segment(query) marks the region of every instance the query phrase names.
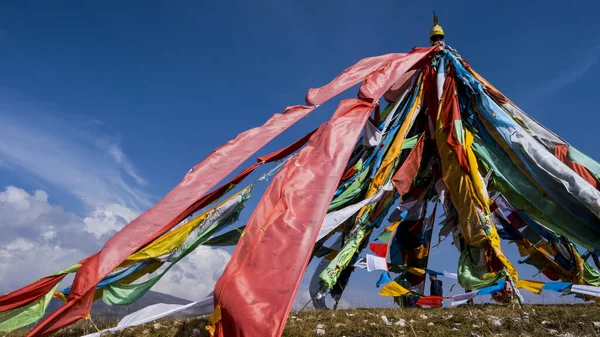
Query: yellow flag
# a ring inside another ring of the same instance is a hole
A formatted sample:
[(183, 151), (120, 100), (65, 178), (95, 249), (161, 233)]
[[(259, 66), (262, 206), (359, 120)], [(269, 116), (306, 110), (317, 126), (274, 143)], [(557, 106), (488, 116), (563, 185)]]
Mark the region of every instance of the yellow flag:
[(209, 323), (214, 325), (215, 324), (219, 321), (221, 320), (221, 312), (220, 307), (218, 304), (213, 311), (209, 316), (208, 321)]
[(491, 230), (489, 237), (491, 246), (497, 258), (501, 261), (505, 268), (507, 272), (511, 277), (514, 281), (518, 281), (518, 273), (516, 269), (512, 264), (506, 257), (501, 249), (500, 238), (497, 232), (496, 228), (492, 223)]
[(205, 327), (211, 337), (214, 336), (216, 328), (215, 326), (217, 322), (221, 321), (221, 312), (220, 307), (218, 304), (210, 315), (208, 319), (208, 323)]
[(396, 230), (400, 223), (401, 222), (394, 222), (393, 224), (385, 228), (385, 230), (393, 232)]
[(183, 244), (188, 236), (215, 210), (239, 195), (248, 192), (249, 186), (223, 201), (216, 206), (208, 210), (186, 223), (162, 236), (135, 253), (129, 256), (119, 267), (120, 268), (126, 267), (139, 261), (158, 257), (169, 253), (176, 249)]
[(544, 282), (528, 280), (518, 280), (516, 284), (517, 288), (524, 289), (536, 294), (540, 294), (545, 283)]
[(394, 281), (392, 281), (384, 286), (379, 293), (379, 295), (384, 296), (400, 296), (409, 293), (410, 291)]
[(410, 273), (411, 273), (418, 276), (423, 276), (427, 273), (426, 272), (424, 269), (413, 267), (407, 267), (404, 269)]
[(517, 245), (520, 256), (523, 257), (528, 256), (530, 253), (528, 246), (528, 244), (525, 240), (527, 239), (521, 239), (523, 240), (515, 241)]
[(202, 221), (206, 219), (208, 212), (202, 214), (191, 221), (170, 232), (169, 232), (137, 252), (129, 256), (120, 266), (121, 268), (135, 263), (139, 261), (158, 257), (166, 254), (172, 251), (181, 245), (190, 234)]

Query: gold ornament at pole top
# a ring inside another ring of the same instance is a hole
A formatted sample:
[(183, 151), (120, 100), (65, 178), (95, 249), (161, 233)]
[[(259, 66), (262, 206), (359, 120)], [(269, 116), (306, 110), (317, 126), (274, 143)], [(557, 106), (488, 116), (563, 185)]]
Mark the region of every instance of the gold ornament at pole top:
[(443, 40), (444, 38), (444, 32), (442, 28), (438, 23), (438, 18), (434, 11), (433, 23), (433, 27), (430, 30), (430, 41), (432, 45)]

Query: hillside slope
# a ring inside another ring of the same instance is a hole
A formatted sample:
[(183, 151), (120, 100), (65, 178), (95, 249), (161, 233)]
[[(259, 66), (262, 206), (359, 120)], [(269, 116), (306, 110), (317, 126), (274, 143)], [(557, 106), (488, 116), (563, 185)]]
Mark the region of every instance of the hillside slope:
[[(578, 305), (529, 305), (521, 309), (496, 305), (481, 305), (470, 307), (430, 309), (362, 309), (327, 311), (309, 311), (301, 313), (292, 313), (287, 323), (283, 336), (288, 337), (321, 336), (372, 337), (423, 336), (466, 336), (470, 337), (497, 336), (544, 337), (548, 336), (571, 337), (600, 335), (600, 306), (593, 304), (580, 304)], [(156, 337), (207, 337), (204, 318), (171, 318), (145, 325), (129, 328), (119, 333), (106, 335), (117, 337), (151, 336)], [(54, 337), (76, 337), (96, 331), (89, 321), (83, 321), (73, 326), (59, 331)], [(95, 322), (101, 329), (116, 326), (116, 321), (95, 318)], [(6, 337), (21, 337), (25, 335), (25, 330), (6, 335)]]

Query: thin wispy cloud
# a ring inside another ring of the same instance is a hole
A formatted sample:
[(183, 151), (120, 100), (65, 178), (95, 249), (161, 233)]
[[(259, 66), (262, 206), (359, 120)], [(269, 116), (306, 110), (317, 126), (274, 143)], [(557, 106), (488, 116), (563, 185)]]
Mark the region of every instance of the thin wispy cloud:
[(44, 180), (58, 188), (71, 193), (80, 199), (88, 206), (93, 208), (116, 204), (139, 211), (151, 206), (150, 197), (142, 190), (146, 183), (115, 142), (109, 142), (107, 136), (100, 140), (92, 134), (81, 130), (78, 125), (70, 125), (66, 123), (53, 123), (45, 121), (35, 121), (19, 118), (17, 114), (4, 114), (0, 110), (0, 162), (6, 163), (2, 168), (10, 168), (28, 173)]
[(127, 158), (121, 150), (116, 144), (110, 144), (107, 149), (109, 153), (117, 163), (121, 165), (123, 169), (130, 177), (134, 178), (137, 183), (141, 185), (145, 185), (148, 183), (140, 176), (139, 176), (134, 167)]
[(84, 207), (79, 213), (84, 221), (80, 223), (82, 231), (93, 234), (99, 239), (118, 231), (139, 214), (152, 205), (153, 198), (145, 191), (147, 183), (121, 149), (117, 138), (106, 132), (98, 132), (98, 128), (93, 128), (88, 121), (77, 116), (70, 116), (47, 109), (41, 104), (22, 103), (22, 100), (1, 99), (0, 104), (0, 171), (16, 171), (26, 181), (43, 182), (44, 186), (51, 187), (70, 194), (80, 200)]
[[(577, 58), (570, 60), (566, 60), (565, 63), (568, 62), (568, 66), (562, 68), (563, 70), (558, 71), (557, 75), (548, 81), (545, 81), (531, 96), (532, 99), (541, 99), (550, 95), (570, 85), (575, 83), (587, 75), (589, 71), (600, 63), (600, 43), (586, 50)], [(552, 69), (561, 69), (561, 67), (556, 67)]]

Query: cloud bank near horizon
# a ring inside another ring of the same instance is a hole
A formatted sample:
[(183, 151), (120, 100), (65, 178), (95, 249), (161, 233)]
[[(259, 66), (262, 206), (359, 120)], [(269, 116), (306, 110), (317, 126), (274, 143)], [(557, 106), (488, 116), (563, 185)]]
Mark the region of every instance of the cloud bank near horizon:
[[(74, 264), (100, 249), (106, 240), (156, 201), (147, 191), (148, 184), (139, 171), (122, 150), (118, 140), (109, 134), (94, 132), (83, 123), (64, 118), (43, 116), (38, 112), (30, 113), (1, 102), (0, 110), (0, 171), (11, 171), (23, 179), (23, 185), (35, 186), (34, 190), (28, 191), (20, 187), (20, 182), (10, 181), (0, 188), (0, 227), (3, 231), (0, 241), (0, 275), (4, 276), (0, 281), (0, 293), (6, 293)], [(231, 255), (225, 250), (202, 247), (183, 260), (164, 277), (157, 287), (159, 291), (192, 300), (200, 299), (210, 291)], [(53, 199), (51, 195), (70, 194), (80, 205)], [(67, 280), (61, 286), (68, 286)]]

